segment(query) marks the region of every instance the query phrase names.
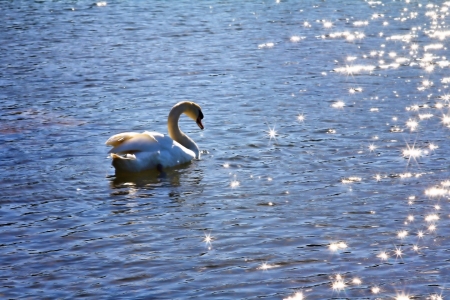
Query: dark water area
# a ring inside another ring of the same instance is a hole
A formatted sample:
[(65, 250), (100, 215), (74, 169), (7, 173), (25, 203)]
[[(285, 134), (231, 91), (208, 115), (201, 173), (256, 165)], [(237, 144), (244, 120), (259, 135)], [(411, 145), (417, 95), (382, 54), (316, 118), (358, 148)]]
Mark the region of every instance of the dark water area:
[[(145, 299), (442, 299), (449, 297), (450, 174), (448, 162), (450, 125), (449, 18), (450, 2), (408, 1), (159, 1), (107, 1), (0, 1), (0, 167), (2, 171), (0, 183), (0, 297), (6, 299), (64, 299), (68, 298)], [(179, 126), (201, 147), (202, 159), (167, 171), (163, 177), (156, 172), (116, 175), (104, 143), (113, 133), (153, 131), (167, 133), (167, 114), (175, 103), (185, 100), (195, 101), (203, 108), (205, 130), (201, 131), (185, 116)]]

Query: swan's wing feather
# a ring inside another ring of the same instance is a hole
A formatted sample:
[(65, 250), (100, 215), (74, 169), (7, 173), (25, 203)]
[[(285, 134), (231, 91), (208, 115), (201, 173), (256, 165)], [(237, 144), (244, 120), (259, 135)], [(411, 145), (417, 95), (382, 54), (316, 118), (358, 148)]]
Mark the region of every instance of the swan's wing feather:
[(117, 153), (136, 152), (145, 151), (150, 152), (158, 150), (159, 144), (155, 137), (147, 132), (143, 133), (128, 132), (115, 135), (108, 139), (106, 144), (115, 147), (108, 152), (111, 153)]
[(158, 151), (159, 155), (158, 159), (161, 165), (165, 167), (169, 167), (188, 162), (195, 158), (195, 153), (191, 150), (185, 147), (176, 141), (175, 141), (169, 136), (161, 133), (155, 132), (143, 132), (146, 134), (153, 136), (158, 142)]
[[(132, 132), (127, 132), (123, 133), (117, 134), (109, 138), (105, 143), (107, 145), (115, 147), (118, 146), (126, 141), (131, 139), (134, 137), (141, 135), (143, 135), (142, 133)], [(153, 136), (147, 136), (150, 138), (156, 141)]]

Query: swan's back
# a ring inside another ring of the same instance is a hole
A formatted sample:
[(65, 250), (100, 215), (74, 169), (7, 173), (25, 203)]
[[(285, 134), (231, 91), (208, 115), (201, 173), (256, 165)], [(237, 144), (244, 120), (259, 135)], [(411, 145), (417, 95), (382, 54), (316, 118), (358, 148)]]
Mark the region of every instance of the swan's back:
[(114, 147), (108, 153), (116, 153), (116, 154), (137, 152), (144, 151), (152, 151), (157, 150), (158, 145), (158, 141), (153, 135), (146, 132), (142, 133), (130, 132), (125, 133), (117, 134), (111, 137), (107, 140), (105, 144)]

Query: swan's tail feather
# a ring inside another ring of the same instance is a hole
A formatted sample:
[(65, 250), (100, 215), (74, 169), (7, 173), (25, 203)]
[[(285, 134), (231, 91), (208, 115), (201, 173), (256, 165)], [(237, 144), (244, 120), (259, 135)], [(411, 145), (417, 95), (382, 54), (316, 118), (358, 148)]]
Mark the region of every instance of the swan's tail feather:
[(110, 155), (113, 160), (116, 159), (133, 160), (137, 159), (135, 158), (137, 157), (133, 154), (126, 154), (122, 156), (118, 154), (114, 153), (110, 153), (112, 154)]
[(136, 155), (132, 154), (119, 155), (111, 152), (112, 164), (116, 170), (131, 172), (133, 172), (140, 171), (135, 168), (137, 167), (136, 160)]
[(160, 152), (153, 152), (149, 153), (145, 152), (136, 152), (134, 153), (111, 153), (110, 156), (112, 159), (112, 164), (116, 171), (127, 172), (140, 172), (145, 170), (156, 169), (158, 164), (164, 165), (160, 161)]
[(110, 157), (114, 160), (115, 159), (120, 159), (121, 158), (120, 155), (114, 154), (116, 153), (111, 153)]

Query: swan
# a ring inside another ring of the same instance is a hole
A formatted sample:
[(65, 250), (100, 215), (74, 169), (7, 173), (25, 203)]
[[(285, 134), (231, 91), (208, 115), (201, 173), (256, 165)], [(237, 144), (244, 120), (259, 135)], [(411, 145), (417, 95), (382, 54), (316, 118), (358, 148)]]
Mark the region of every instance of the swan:
[(189, 162), (194, 159), (200, 159), (200, 152), (196, 143), (179, 129), (178, 122), (181, 114), (185, 114), (196, 122), (200, 129), (204, 129), (202, 122), (203, 114), (200, 106), (194, 102), (184, 101), (174, 105), (169, 114), (168, 119), (168, 135), (156, 132), (152, 132), (146, 131), (142, 133), (132, 132), (127, 132), (114, 135), (107, 140), (105, 144), (113, 147), (109, 152), (112, 159), (112, 164), (117, 171), (134, 172), (156, 169), (162, 172), (163, 168), (171, 167)]

